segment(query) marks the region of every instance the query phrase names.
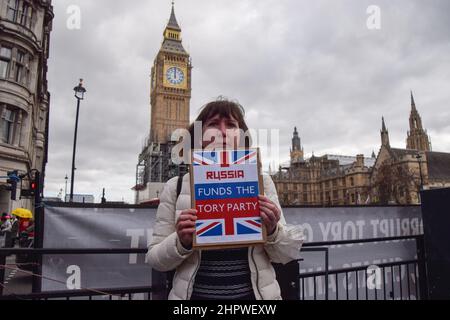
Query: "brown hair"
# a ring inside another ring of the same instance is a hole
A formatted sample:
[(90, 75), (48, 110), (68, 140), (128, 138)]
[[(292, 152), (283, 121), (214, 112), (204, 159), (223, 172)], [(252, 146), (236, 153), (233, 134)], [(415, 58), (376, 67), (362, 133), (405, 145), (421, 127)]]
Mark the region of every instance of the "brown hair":
[(244, 118), (245, 114), (244, 108), (237, 102), (228, 100), (222, 97), (220, 97), (216, 100), (208, 103), (202, 107), (200, 112), (195, 121), (190, 125), (188, 129), (191, 137), (191, 148), (195, 148), (194, 133), (194, 126), (195, 122), (202, 122), (202, 126), (209, 119), (217, 115), (229, 119), (232, 117), (237, 120), (239, 128), (241, 131), (241, 144), (247, 148), (251, 147), (251, 139), (250, 135), (248, 131), (248, 127), (246, 123)]

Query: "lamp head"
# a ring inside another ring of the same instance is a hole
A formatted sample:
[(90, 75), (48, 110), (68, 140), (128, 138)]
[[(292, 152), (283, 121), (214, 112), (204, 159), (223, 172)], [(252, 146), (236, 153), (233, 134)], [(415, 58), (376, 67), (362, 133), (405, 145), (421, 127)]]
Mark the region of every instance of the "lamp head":
[(80, 79), (78, 86), (74, 87), (75, 95), (75, 96), (78, 100), (82, 100), (84, 99), (84, 95), (86, 91), (86, 90), (83, 86), (83, 79)]

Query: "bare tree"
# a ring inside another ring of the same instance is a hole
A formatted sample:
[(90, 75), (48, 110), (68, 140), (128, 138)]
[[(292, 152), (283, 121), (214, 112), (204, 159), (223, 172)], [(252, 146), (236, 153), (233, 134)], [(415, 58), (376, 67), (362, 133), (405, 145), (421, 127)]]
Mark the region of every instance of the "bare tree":
[(409, 169), (403, 165), (393, 165), (389, 162), (384, 162), (377, 170), (375, 178), (372, 183), (372, 193), (376, 195), (377, 199), (376, 203), (383, 204), (388, 204), (392, 203), (399, 204), (412, 204), (411, 192), (416, 192), (418, 189), (418, 182), (416, 181), (414, 173)]

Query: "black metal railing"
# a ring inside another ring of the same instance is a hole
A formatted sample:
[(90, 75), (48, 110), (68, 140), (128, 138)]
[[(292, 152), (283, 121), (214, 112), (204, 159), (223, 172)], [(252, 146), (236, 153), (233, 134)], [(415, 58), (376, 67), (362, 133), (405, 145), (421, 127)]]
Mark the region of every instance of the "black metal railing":
[(81, 298), (84, 300), (92, 300), (96, 299), (103, 300), (131, 300), (135, 298), (134, 294), (141, 294), (139, 300), (152, 300), (152, 287), (143, 286), (143, 287), (124, 288), (92, 289), (68, 290), (54, 291), (37, 293), (17, 294), (11, 294), (0, 296), (0, 300), (71, 300)]
[[(428, 299), (428, 290), (425, 258), (424, 235), (413, 235), (411, 236), (405, 236), (351, 240), (306, 243), (303, 245), (302, 252), (314, 251), (323, 251), (325, 254), (325, 271), (299, 273), (299, 300), (306, 300), (312, 296), (312, 300), (318, 300), (319, 296), (324, 296), (324, 300), (334, 299), (337, 300), (385, 300), (394, 299), (405, 300), (411, 300), (412, 298), (424, 300)], [(405, 261), (401, 261), (386, 263), (380, 263), (375, 266), (380, 273), (375, 288), (368, 289), (368, 265), (355, 267), (329, 270), (329, 246), (335, 246), (353, 244), (386, 242), (391, 241), (401, 241), (403, 240), (415, 240), (416, 246), (417, 258)], [(339, 297), (340, 289), (339, 283), (343, 280), (343, 285), (344, 297)], [(330, 286), (335, 290), (335, 296), (329, 297)], [(352, 274), (355, 276), (355, 280), (351, 284), (349, 280)], [(402, 276), (406, 272), (406, 283), (404, 286)], [(305, 290), (309, 290), (312, 294), (306, 294)], [(390, 277), (386, 276), (390, 271)], [(355, 290), (352, 289), (355, 284)]]
[[(89, 300), (96, 298), (100, 298), (112, 300), (117, 299), (132, 299), (132, 294), (144, 294), (144, 299), (152, 299), (153, 285), (146, 286), (123, 288), (88, 288), (73, 290), (64, 290), (41, 292), (36, 292), (24, 294), (17, 294), (13, 292), (5, 295), (3, 290), (5, 286), (4, 281), (4, 275), (6, 268), (6, 257), (12, 255), (29, 255), (33, 257), (31, 260), (38, 261), (42, 261), (42, 256), (56, 254), (60, 255), (111, 254), (146, 254), (147, 249), (113, 248), (103, 248), (87, 249), (77, 248), (73, 249), (61, 248), (39, 248), (35, 249), (21, 248), (0, 248), (0, 300), (37, 300), (64, 299), (68, 300), (76, 298), (81, 298)], [(39, 279), (42, 275), (31, 272), (26, 272), (34, 277)]]
[[(413, 295), (417, 300), (419, 296), (419, 278), (417, 272), (418, 260), (410, 260), (406, 261), (378, 264), (377, 266), (382, 270), (382, 280), (381, 284), (382, 288), (368, 289), (367, 282), (367, 266), (363, 266), (351, 268), (345, 268), (328, 271), (328, 276), (332, 282), (335, 288), (335, 297), (330, 297), (336, 300), (387, 300), (396, 298), (395, 290), (399, 290), (399, 296), (396, 297), (400, 300), (410, 300)], [(300, 300), (308, 300), (305, 291), (308, 287), (305, 283), (307, 279), (311, 279), (314, 287), (313, 300), (317, 300), (318, 295), (317, 293), (318, 281), (321, 277), (325, 277), (325, 272), (312, 272), (300, 274)], [(401, 281), (398, 283), (398, 287), (395, 286), (394, 277), (401, 277), (402, 267), (406, 269), (407, 291), (403, 291), (403, 285)], [(349, 280), (353, 273), (355, 276), (355, 296), (350, 297)], [(339, 297), (339, 291), (340, 275), (342, 275), (346, 284), (344, 289), (345, 293), (344, 297)], [(409, 275), (411, 270), (414, 270), (414, 281), (411, 281)], [(390, 269), (391, 277), (386, 277), (386, 269)], [(326, 296), (325, 300), (329, 300), (328, 295), (328, 290), (324, 289)], [(360, 280), (364, 280), (364, 285), (360, 286)], [(395, 275), (396, 266), (400, 271)], [(329, 286), (331, 282), (323, 282)], [(361, 286), (364, 290), (359, 290)], [(372, 296), (368, 292), (373, 292)], [(389, 292), (386, 290), (389, 286)], [(361, 272), (364, 275), (360, 276)]]
[[(287, 293), (283, 296), (303, 300), (307, 300), (306, 290), (313, 290), (312, 299), (317, 301), (322, 295), (324, 300), (334, 299), (339, 300), (347, 299), (364, 300), (368, 299), (385, 300), (399, 298), (411, 299), (413, 295), (417, 299), (427, 299), (428, 293), (423, 235), (337, 241), (304, 243), (301, 252), (324, 252), (324, 271), (300, 273), (299, 260), (287, 268), (280, 265), (277, 273), (280, 277), (279, 281), (282, 286), (282, 293), (296, 291), (294, 295)], [(134, 294), (144, 294), (144, 299), (165, 299), (170, 288), (167, 273), (159, 273), (153, 270), (152, 282), (149, 286), (126, 288), (92, 289), (84, 288), (77, 290), (72, 290), (45, 292), (34, 292), (30, 294), (16, 294), (12, 293), (3, 295), (4, 277), (7, 256), (15, 254), (28, 254), (33, 256), (36, 261), (42, 261), (42, 256), (50, 254), (66, 255), (105, 254), (146, 254), (147, 249), (113, 248), (81, 249), (38, 248), (34, 249), (4, 248), (0, 250), (0, 299), (36, 299), (40, 300), (57, 299), (74, 299), (78, 298), (89, 299), (132, 299)], [(376, 288), (371, 298), (367, 284), (367, 266), (329, 270), (329, 247), (339, 245), (395, 241), (398, 240), (416, 240), (417, 259), (380, 264), (376, 265), (382, 272), (382, 288)], [(356, 280), (355, 295), (351, 294), (349, 281), (353, 274)], [(401, 280), (402, 270), (406, 270), (408, 277), (404, 289)], [(344, 281), (344, 297), (340, 296), (339, 281)], [(396, 289), (394, 280), (400, 273), (400, 284)], [(329, 288), (334, 285), (336, 293), (330, 297)], [(360, 291), (360, 276), (366, 284)], [(308, 280), (312, 284), (312, 288), (306, 284)], [(410, 271), (415, 275), (410, 279)], [(34, 278), (43, 277), (39, 273)], [(390, 277), (386, 276), (390, 269)], [(398, 274), (394, 275), (397, 268)]]

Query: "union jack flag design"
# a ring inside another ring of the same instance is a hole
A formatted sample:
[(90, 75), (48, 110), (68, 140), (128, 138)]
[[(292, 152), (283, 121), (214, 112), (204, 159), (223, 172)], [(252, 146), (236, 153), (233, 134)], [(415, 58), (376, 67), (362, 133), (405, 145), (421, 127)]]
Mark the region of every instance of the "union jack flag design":
[[(203, 220), (196, 223), (197, 237), (223, 236), (226, 235), (239, 235), (260, 234), (262, 229), (261, 217), (247, 217), (245, 218), (223, 219), (213, 219)], [(234, 233), (229, 234), (226, 231), (226, 223), (232, 223), (234, 228)]]
[(261, 218), (257, 217), (253, 217), (251, 218), (238, 218), (234, 219), (236, 234), (241, 235), (254, 234), (258, 234), (262, 232), (262, 227)]
[(257, 150), (219, 150), (217, 151), (194, 151), (193, 154), (193, 162), (192, 160), (194, 166), (207, 165), (219, 165), (222, 167), (227, 167), (231, 165), (242, 164), (256, 164), (257, 158)]
[(198, 237), (218, 236), (222, 236), (224, 233), (224, 219), (213, 219), (209, 220), (205, 220), (199, 221), (196, 224), (196, 232)]

